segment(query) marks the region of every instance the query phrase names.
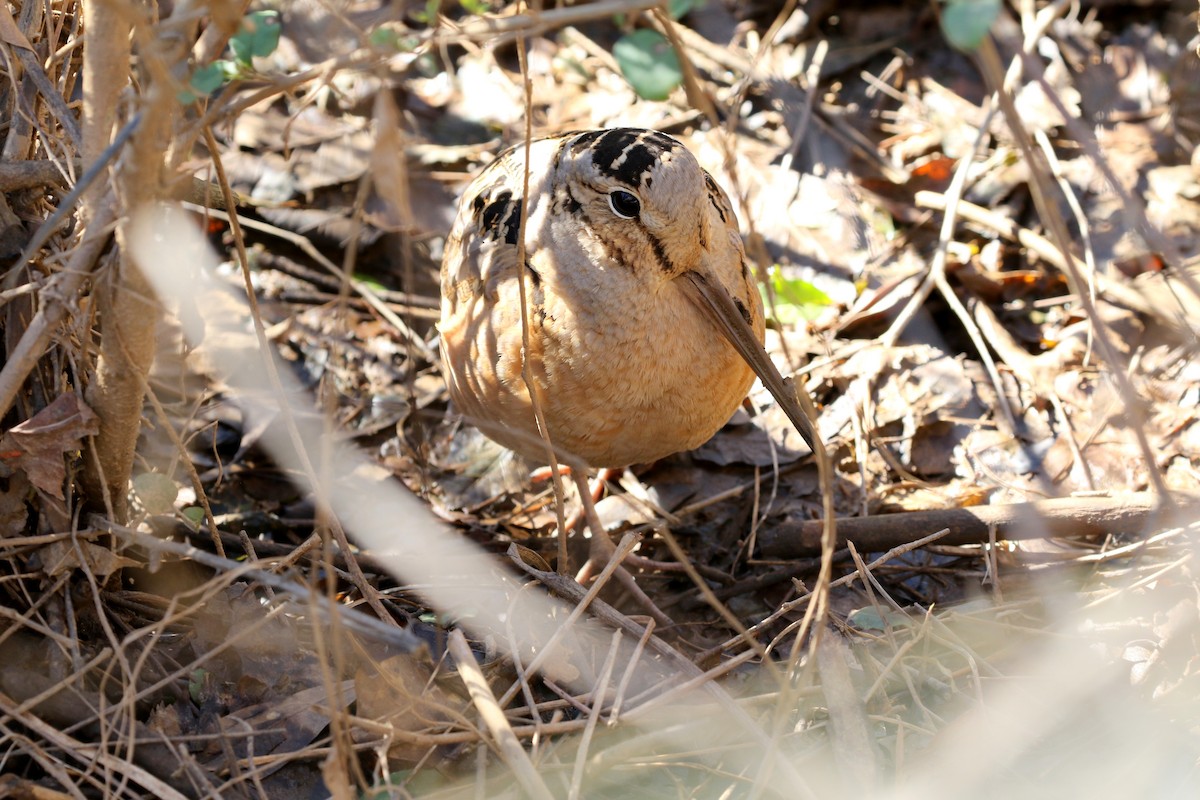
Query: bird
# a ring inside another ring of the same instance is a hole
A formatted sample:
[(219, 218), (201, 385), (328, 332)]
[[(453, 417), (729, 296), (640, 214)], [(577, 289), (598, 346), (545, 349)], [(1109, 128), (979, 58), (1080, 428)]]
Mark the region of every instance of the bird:
[(658, 130), (613, 128), (570, 132), (512, 145), (481, 171), (463, 192), (444, 249), (441, 270), (440, 349), (450, 397), (456, 408), (493, 440), (539, 464), (548, 456), (530, 397), (536, 395), (550, 443), (595, 468), (620, 468), (653, 461), (703, 444), (730, 419), (759, 375), (812, 448), (815, 432), (763, 347), (764, 308), (728, 195), (680, 141)]

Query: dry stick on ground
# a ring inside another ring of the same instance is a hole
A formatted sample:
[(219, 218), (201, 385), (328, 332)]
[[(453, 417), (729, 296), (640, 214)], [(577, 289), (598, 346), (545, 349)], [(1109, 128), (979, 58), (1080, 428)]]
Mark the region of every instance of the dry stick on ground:
[[(1036, 141), (1047, 159), (1061, 191), (1073, 214), (1080, 236), (1085, 266), (1085, 273), (1089, 278), (1088, 288), (1093, 303), (1095, 302), (1097, 269), (1089, 222), (1073, 188), (1065, 176), (1051, 144), (1044, 131), (1035, 131)], [(1090, 466), (1076, 439), (1071, 418), (1057, 390), (1053, 375), (1042, 375), (1045, 379), (1040, 381), (1033, 378), (1036, 373), (1031, 373), (1028, 382), (1040, 396), (1047, 396), (1061, 419), (1066, 432), (1066, 438), (1076, 464), (1082, 469), (1088, 491), (1096, 489), (1095, 482)], [(983, 317), (994, 323), (992, 328), (998, 332), (992, 347), (1006, 346), (1014, 348), (1017, 360), (1027, 365), (1038, 362), (1028, 356), (1021, 358), (1026, 351), (1018, 346), (1015, 340), (1007, 330), (1003, 330), (991, 309), (979, 303), (976, 308), (976, 318)]]
[(165, 541), (153, 535), (118, 526), (109, 525), (105, 530), (132, 544), (143, 547), (155, 554), (167, 554), (194, 561), (219, 573), (234, 573), (249, 580), (258, 582), (275, 590), (295, 597), (297, 606), (309, 611), (315, 607), (319, 618), (323, 620), (333, 613), (342, 615), (342, 626), (348, 630), (362, 636), (394, 647), (401, 652), (414, 652), (427, 646), (423, 640), (408, 631), (371, 616), (357, 609), (333, 603), (310, 587), (274, 573), (267, 565), (248, 565), (214, 555), (191, 545)]
[(830, 635), (823, 638), (816, 651), (816, 659), (821, 679), (821, 687), (829, 713), (831, 749), (845, 788), (850, 789), (850, 796), (869, 797), (874, 795), (878, 782), (877, 752), (863, 697), (851, 678), (849, 663), (853, 657), (845, 640), (839, 635)]
[(956, 225), (956, 209), (965, 187), (967, 175), (976, 155), (988, 133), (988, 128), (994, 112), (994, 101), (989, 97), (985, 103), (986, 110), (972, 147), (969, 152), (960, 162), (946, 195), (947, 200), (937, 247), (925, 278), (918, 289), (890, 327), (880, 338), (881, 346), (891, 348), (935, 287), (953, 311), (975, 346), (996, 392), (997, 403), (1009, 434), (1015, 435), (1017, 423), (994, 360), (975, 322), (950, 285), (946, 276), (946, 259)]
[[(75, 298), (92, 273), (103, 247), (107, 245), (116, 216), (116, 201), (110, 190), (98, 205), (99, 211), (84, 234), (82, 240), (71, 253), (66, 267), (51, 278), (42, 290), (40, 307), (0, 370), (0, 418), (8, 413), (28, 376), (42, 356), (66, 315), (75, 308)], [(139, 114), (129, 121), (51, 216), (38, 229), (4, 279), (6, 288), (23, 267), (33, 259), (120, 150), (137, 129), (141, 119)]]
[[(727, 104), (730, 109), (737, 109), (751, 86), (756, 85), (769, 97), (784, 101), (793, 89), (792, 85), (762, 72), (758, 68), (758, 54), (766, 51), (766, 45), (760, 42), (753, 60), (731, 47), (717, 45), (685, 26), (679, 25), (676, 31), (682, 43), (693, 52), (698, 52), (718, 66), (740, 76), (741, 84), (732, 100)], [(895, 183), (904, 183), (909, 177), (905, 171), (894, 166), (889, 159), (881, 156), (876, 145), (856, 128), (842, 120), (839, 110), (827, 103), (814, 99), (812, 104), (820, 113), (809, 115), (808, 119), (841, 141), (856, 155), (864, 159), (876, 170)], [(827, 44), (823, 41), (818, 44), (810, 68), (820, 58), (824, 58), (823, 49)], [(731, 133), (739, 118), (737, 114), (729, 114), (726, 133)], [(802, 88), (806, 91), (816, 88), (815, 82)]]
[[(38, 680), (21, 680), (9, 684), (20, 704), (9, 712), (10, 717), (24, 721), (31, 709), (39, 720), (52, 725), (67, 736), (86, 728), (90, 735), (112, 736), (114, 729), (119, 730), (122, 722), (112, 719), (122, 715), (128, 720), (130, 736), (142, 740), (133, 761), (155, 775), (167, 780), (187, 766), (186, 756), (182, 766), (170, 751), (156, 743), (154, 734), (135, 718), (135, 701), (154, 695), (172, 682), (178, 687), (185, 685), (188, 673), (240, 640), (249, 640), (256, 632), (256, 623), (252, 623), (233, 633), (228, 641), (222, 642), (190, 664), (162, 677), (135, 695), (132, 682), (124, 686), (122, 699), (115, 703), (95, 687), (104, 677), (113, 678), (113, 660), (126, 657), (110, 648), (105, 648), (86, 663), (78, 664), (70, 674), (61, 675), (46, 690), (31, 694), (39, 688)], [(149, 640), (138, 661), (136, 674), (153, 678), (142, 671), (151, 645), (161, 630), (173, 625), (173, 616), (169, 608), (160, 619), (130, 633), (120, 645), (128, 650), (142, 639)], [(31, 636), (27, 640), (15, 642), (9, 639), (9, 646), (27, 654), (37, 647), (38, 638)], [(265, 614), (262, 621), (266, 621), (287, 607), (282, 605)], [(224, 575), (208, 582), (220, 581)], [(204, 783), (203, 777), (195, 785)]]
[(178, 452), (183, 471), (187, 473), (197, 500), (201, 505), (209, 531), (210, 539), (217, 554), (224, 557), (225, 553), (222, 536), (217, 526), (206, 491), (200, 476), (184, 442), (147, 379), (143, 376), (142, 385), (144, 396), (153, 408), (160, 426)]
[(1046, 362), (1032, 355), (1019, 344), (1009, 330), (1003, 326), (995, 313), (987, 303), (974, 301), (973, 308), (974, 319), (990, 345), (1015, 374), (1038, 395), (1048, 397), (1062, 421), (1068, 445), (1075, 461), (1083, 471), (1087, 489), (1092, 490), (1096, 489), (1093, 474), (1078, 442), (1070, 415), (1058, 392), (1050, 370), (1056, 371), (1062, 367), (1057, 360)]
[(533, 37), (552, 29), (576, 24), (590, 20), (610, 17), (617, 14), (632, 15), (661, 5), (663, 0), (602, 0), (593, 3), (552, 9), (544, 11), (530, 10), (526, 13), (497, 17), (477, 16), (441, 39), (449, 44), (464, 40), (485, 40), (495, 45), (503, 44), (517, 37)]
[[(777, 566), (764, 570), (759, 570), (747, 577), (713, 590), (713, 596), (722, 602), (741, 595), (756, 595), (773, 586), (790, 580), (803, 574), (808, 574), (820, 567), (820, 557), (809, 557), (787, 561), (781, 566)], [(685, 611), (701, 607), (707, 603), (703, 597), (694, 596), (682, 600), (678, 605)], [(839, 548), (835, 553), (835, 563), (847, 555), (845, 548)], [(775, 564), (774, 560), (760, 563)]]
[(526, 794), (539, 800), (552, 800), (554, 796), (541, 778), (512, 730), (504, 713), (490, 689), (462, 632), (458, 629), (451, 631), (448, 641), (448, 648), (458, 669), (459, 675), (469, 692), (472, 700), (489, 730), (502, 756)]
[(1105, 179), (1106, 184), (1121, 200), (1120, 207), (1130, 228), (1136, 229), (1151, 248), (1161, 255), (1177, 279), (1184, 283), (1195, 297), (1200, 299), (1200, 286), (1195, 275), (1184, 267), (1185, 263), (1184, 255), (1174, 241), (1149, 221), (1144, 204), (1140, 197), (1130, 192), (1114, 173), (1102, 151), (1093, 128), (1083, 124), (1065, 107), (1056, 90), (1046, 79), (1042, 66), (1026, 52), (1024, 56), (1024, 63), (1027, 70), (1061, 118), (1076, 144), (1080, 146)]
[(621, 632), (613, 631), (610, 648), (596, 682), (590, 709), (588, 709), (587, 723), (579, 743), (579, 747), (576, 755), (568, 797), (572, 800), (580, 798), (585, 766), (588, 760), (589, 747), (602, 712), (610, 679), (618, 653), (621, 640)]
[(309, 82), (325, 79), (344, 70), (369, 70), (386, 59), (377, 54), (356, 51), (346, 55), (329, 59), (300, 72), (275, 79), (270, 85), (245, 95), (233, 97), (241, 87), (237, 82), (229, 84), (220, 98), (226, 101), (213, 103), (205, 114), (193, 123), (189, 135), (193, 139), (201, 137), (203, 128), (217, 126), (222, 122), (234, 119), (246, 111), (276, 96), (280, 96)]
[[(408, 161), (407, 133), (400, 111), (390, 93), (382, 92), (377, 95), (374, 112), (378, 134), (370, 155), (372, 181), (378, 192), (396, 214), (399, 222), (401, 242), (401, 278), (405, 289), (412, 290), (416, 284), (416, 268), (414, 262), (413, 233), (420, 228), (414, 218), (412, 192)], [(410, 348), (407, 355), (411, 362), (414, 357), (413, 350), (419, 351), (431, 363), (436, 363), (432, 348), (419, 346), (415, 342), (425, 343), (417, 336), (409, 336)], [(415, 396), (415, 369), (409, 369), (406, 388), (411, 396)], [(354, 270), (346, 268), (347, 277), (340, 288), (343, 292)], [(382, 291), (378, 296), (383, 299)]]
[[(867, 568), (874, 569), (903, 554), (938, 541), (947, 533), (944, 529), (917, 540), (907, 542), (890, 550), (874, 560)], [(802, 596), (786, 602), (765, 618), (748, 629), (748, 634), (757, 636), (780, 619), (811, 599), (813, 594), (809, 592)], [(740, 643), (743, 637), (739, 635), (701, 653), (696, 659), (697, 663), (703, 663), (725, 654)], [(756, 654), (754, 650), (746, 650), (707, 673), (716, 676), (734, 668)], [(830, 589), (845, 585), (858, 577), (859, 572), (855, 571), (831, 582)]]
[[(34, 715), (19, 713), (10, 698), (0, 693), (0, 712), (19, 720), (23, 726), (44, 740), (53, 744), (70, 758), (78, 763), (78, 769), (91, 770), (99, 766), (103, 771), (134, 783), (148, 791), (150, 795), (165, 800), (187, 800), (187, 796), (176, 790), (168, 783), (127, 759), (112, 755), (101, 746), (75, 739)], [(69, 781), (65, 785), (74, 785)]]
[[(71, 254), (65, 268), (54, 276), (41, 291), (40, 307), (0, 370), (0, 416), (7, 414), (15, 401), (26, 379), (44, 353), (60, 324), (75, 307), (75, 298), (90, 276), (103, 248), (107, 245), (116, 214), (115, 200), (104, 208)], [(22, 255), (20, 264), (27, 263), (32, 254), (30, 246)], [(43, 229), (56, 225), (56, 215), (43, 224)], [(36, 235), (30, 245), (38, 245)], [(112, 199), (111, 193), (105, 196)]]
[[(544, 643), (536, 656), (525, 668), (526, 673), (533, 673), (554, 655), (554, 650), (561, 638), (567, 635), (574, 624), (592, 606), (602, 610), (600, 616), (610, 622), (621, 621), (617, 626), (635, 635), (640, 635), (641, 628), (597, 599), (600, 592), (628, 553), (640, 542), (640, 537), (627, 533), (615, 547), (612, 556), (592, 585), (585, 592), (580, 584), (565, 576), (548, 583), (545, 579), (546, 573), (531, 567), (522, 560), (515, 545), (511, 546), (508, 555), (517, 566), (542, 580), (543, 584), (563, 598), (574, 601), (575, 605), (566, 619), (560, 623), (552, 636)], [(519, 683), (514, 683), (500, 698), (501, 705), (506, 707), (520, 688)], [(567, 594), (560, 591), (565, 587), (569, 587)], [(611, 615), (606, 615), (603, 611), (611, 611)]]
[[(702, 672), (691, 660), (657, 636), (648, 636), (646, 648), (663, 657), (670, 668), (679, 672), (670, 679), (684, 678), (681, 682), (668, 685), (664, 692), (662, 685), (652, 687), (630, 702), (631, 708), (623, 712), (624, 718), (632, 721), (644, 717), (653, 710), (666, 705), (696, 689), (704, 691), (748, 733), (759, 747), (770, 744), (770, 740), (757, 723), (751, 720), (727, 692), (714, 680), (721, 672)], [(510, 556), (516, 565), (559, 596), (581, 604), (589, 594), (580, 585), (569, 578), (554, 573), (537, 570), (521, 560), (514, 551), (510, 551)], [(639, 639), (646, 635), (646, 630), (599, 599), (593, 599), (590, 604), (593, 613), (600, 619)], [(776, 764), (778, 769), (790, 773), (798, 795), (811, 796), (811, 792), (798, 774), (788, 768), (786, 760)], [(749, 650), (749, 656), (755, 655), (755, 651)], [(722, 665), (723, 672), (727, 665)]]
[[(37, 95), (46, 105), (68, 140), (69, 146), (78, 153), (82, 144), (82, 136), (74, 113), (68, 106), (61, 93), (54, 85), (45, 71), (37, 53), (31, 48), (24, 46), (29, 44), (27, 40), (22, 42), (9, 42), (9, 53), (14, 54), (20, 65), (24, 80), (29, 81), (37, 91)], [(83, 10), (85, 18), (90, 14), (85, 6)], [(30, 114), (34, 119), (38, 119), (38, 114)], [(108, 14), (115, 16), (113, 11), (109, 9)], [(84, 73), (85, 82), (87, 77), (85, 68)], [(90, 21), (95, 21), (93, 13)], [(27, 5), (24, 10), (30, 10)]]
[[(378, 721), (361, 717), (351, 717), (356, 728), (389, 740), (426, 747), (441, 747), (450, 745), (479, 744), (481, 736), (477, 729), (433, 733), (406, 731)], [(531, 739), (557, 735), (578, 733), (586, 726), (586, 720), (579, 719), (512, 726), (511, 731), (520, 738)]]
[(718, 599), (707, 583), (703, 581), (677, 540), (667, 527), (663, 526), (658, 532), (665, 541), (674, 556), (687, 570), (687, 574), (701, 594), (702, 598), (713, 610), (717, 612), (729, 627), (738, 632), (747, 647), (758, 652), (762, 659), (762, 664), (775, 680), (780, 680), (782, 676), (757, 639), (747, 634), (746, 629), (737, 616), (723, 603)]
[[(997, 540), (1010, 540), (1139, 532), (1169, 525), (1183, 518), (1167, 514), (1158, 507), (1155, 493), (1139, 492), (1106, 497), (1073, 497), (1042, 500), (1029, 503), (899, 513), (839, 520), (838, 532), (841, 541), (853, 541), (861, 552), (881, 551), (921, 536), (927, 531), (948, 528), (949, 532), (941, 544), (979, 544), (988, 542), (989, 529), (994, 527)], [(773, 557), (792, 558), (810, 555), (819, 549), (820, 521), (781, 524), (760, 535), (763, 552)], [(1190, 493), (1175, 492), (1169, 495), (1183, 515), (1200, 511), (1200, 498)]]
[[(861, 578), (864, 571), (868, 574), (879, 565), (897, 556), (937, 541), (947, 533), (944, 529), (921, 539), (895, 548), (877, 559), (863, 569), (861, 564), (856, 564), (856, 569), (833, 582), (830, 588), (848, 585)], [(814, 592), (809, 592), (785, 603), (769, 617), (756, 625), (756, 629), (772, 624), (783, 615), (790, 612), (800, 605), (809, 601), (813, 596)], [(772, 639), (768, 646), (768, 651), (774, 650), (789, 638), (800, 623), (791, 623)], [(910, 686), (912, 692), (916, 697), (916, 689)]]
[[(514, 613), (507, 613), (504, 620), (505, 630), (512, 667), (516, 675), (516, 681), (520, 688), (529, 717), (533, 720), (535, 725), (540, 725), (542, 721), (538, 703), (534, 696), (533, 689), (530, 683), (530, 676), (525, 669), (523, 661), (523, 649), (520, 645), (520, 638), (517, 634), (514, 625), (518, 615)], [(535, 591), (536, 583), (530, 582), (523, 587), (522, 592)], [(519, 547), (513, 544), (509, 549), (514, 548)]]
[[(982, 341), (982, 333), (947, 281), (945, 263), (949, 245), (952, 239), (968, 171), (986, 136), (995, 110), (995, 93), (986, 100), (984, 117), (970, 151), (959, 164), (951, 184), (945, 195), (945, 202), (941, 209), (944, 213), (937, 249), (927, 274), (919, 288), (880, 340), (884, 346), (892, 346), (925, 301), (935, 286), (953, 310), (976, 347), (995, 389), (1000, 410), (1010, 433), (1016, 430), (1016, 417), (1008, 402), (1007, 396), (991, 353)], [(1043, 32), (1062, 11), (1064, 4), (1059, 3), (1040, 16), (1038, 23), (1024, 38), (1023, 49), (1029, 50), (1035, 47)], [(1005, 87), (1010, 85), (1020, 76), (1019, 68), (1015, 63), (1005, 77)]]
[(67, 184), (68, 180), (58, 165), (52, 162), (43, 160), (28, 160), (26, 161), (0, 163), (0, 194), (26, 189), (47, 186), (62, 186)]

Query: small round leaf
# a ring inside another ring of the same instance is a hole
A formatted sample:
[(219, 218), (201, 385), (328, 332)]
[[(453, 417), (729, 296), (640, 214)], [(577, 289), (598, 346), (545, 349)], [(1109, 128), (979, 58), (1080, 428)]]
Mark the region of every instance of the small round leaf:
[(189, 83), (189, 89), (199, 96), (207, 96), (221, 87), (226, 82), (226, 73), (220, 62), (213, 62), (198, 69), (194, 72)]
[(954, 47), (966, 51), (974, 51), (981, 43), (1001, 11), (1001, 0), (948, 0), (941, 14), (940, 23), (945, 37)]
[(775, 295), (773, 307), (769, 302), (765, 290), (760, 286), (768, 313), (773, 311), (776, 321), (783, 325), (792, 325), (804, 321), (812, 321), (821, 315), (834, 302), (827, 294), (813, 284), (800, 279), (785, 278), (776, 266), (770, 270), (769, 279)]
[(160, 473), (144, 473), (134, 478), (132, 482), (132, 488), (143, 508), (150, 514), (162, 514), (169, 513), (174, 510), (174, 503), (178, 494), (178, 488), (172, 479)]
[(673, 90), (682, 83), (683, 74), (675, 51), (663, 35), (651, 29), (639, 29), (624, 36), (613, 45), (613, 54), (625, 78), (640, 97), (650, 100), (665, 100)]
[(250, 14), (243, 18), (240, 29), (230, 40), (230, 46), (237, 61), (249, 67), (254, 57), (265, 57), (274, 52), (278, 45), (281, 31), (278, 11), (258, 11)]

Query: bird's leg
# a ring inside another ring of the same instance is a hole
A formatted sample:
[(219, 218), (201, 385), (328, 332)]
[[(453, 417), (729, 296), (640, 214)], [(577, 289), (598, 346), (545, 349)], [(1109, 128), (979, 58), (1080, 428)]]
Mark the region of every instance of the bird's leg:
[[(587, 476), (575, 471), (571, 471), (579, 491), (583, 514), (592, 533), (589, 551), (589, 558), (577, 575), (576, 580), (581, 583), (590, 579), (592, 567), (601, 567), (614, 557), (616, 550), (596, 511), (591, 488)], [(623, 587), (627, 589), (638, 603), (653, 617), (659, 626), (673, 626), (674, 622), (653, 601), (637, 584), (633, 576), (623, 566), (617, 568), (614, 574)], [(597, 492), (603, 485), (603, 481), (597, 481)]]
[[(644, 571), (686, 573), (686, 567), (682, 564), (672, 561), (661, 561), (635, 554), (627, 554), (622, 563)], [(606, 468), (599, 470), (596, 481), (591, 484), (590, 495), (593, 504), (600, 501), (606, 483), (616, 481), (624, 470)], [(593, 568), (597, 569), (602, 568), (603, 559), (591, 558), (576, 576), (577, 583), (590, 579)], [(568, 531), (576, 530), (585, 517), (588, 506), (581, 501), (580, 507), (572, 515), (566, 525)], [(597, 545), (593, 543), (593, 555), (597, 550)], [(603, 554), (606, 558), (611, 556), (611, 551), (607, 554)]]
[(580, 508), (572, 517), (568, 524), (568, 529), (574, 528), (584, 518), (592, 534), (589, 549), (589, 559), (576, 575), (576, 580), (581, 583), (588, 581), (593, 575), (593, 567), (597, 573), (615, 552), (615, 548), (596, 511), (595, 504), (603, 487), (603, 481), (598, 479), (594, 488), (586, 476), (574, 474), (580, 501)]
[[(621, 470), (606, 468), (599, 471), (596, 481), (590, 485), (587, 491), (593, 505), (601, 500), (605, 483), (614, 479), (620, 474)], [(585, 517), (588, 505), (583, 502), (581, 497), (580, 507), (573, 512), (566, 522), (565, 531), (570, 532), (576, 530)], [(530, 480), (535, 483), (539, 483), (549, 480), (553, 477), (553, 470), (547, 466), (538, 468), (531, 473)], [(558, 468), (558, 475), (564, 476), (573, 474), (572, 467), (559, 463)]]
[(580, 507), (572, 513), (566, 524), (567, 532), (576, 530), (584, 520), (590, 508), (594, 513), (595, 504), (599, 502), (603, 494), (605, 485), (609, 481), (615, 480), (621, 473), (620, 469), (604, 468), (599, 471), (594, 482), (589, 482), (587, 494), (590, 499), (590, 503), (584, 500), (582, 495), (583, 485), (579, 484), (581, 495)]

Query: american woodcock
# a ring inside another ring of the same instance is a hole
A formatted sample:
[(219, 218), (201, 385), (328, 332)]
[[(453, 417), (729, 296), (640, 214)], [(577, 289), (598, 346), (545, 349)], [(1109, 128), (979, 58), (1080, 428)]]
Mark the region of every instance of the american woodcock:
[[(540, 463), (546, 460), (522, 370), (526, 357), (551, 443), (597, 467), (620, 467), (653, 460), (703, 444), (730, 418), (758, 374), (812, 446), (812, 428), (795, 407), (794, 397), (763, 349), (764, 311), (727, 195), (681, 143), (658, 131), (621, 128), (573, 133), (532, 141), (528, 154), (528, 194), (523, 191), (527, 155), (524, 144), (508, 149), (478, 175), (463, 194), (442, 260), (441, 348), (450, 394), (458, 409), (494, 440)], [(523, 265), (518, 245), (523, 204), (527, 216)], [(523, 338), (521, 284), (523, 280), (529, 348)]]

